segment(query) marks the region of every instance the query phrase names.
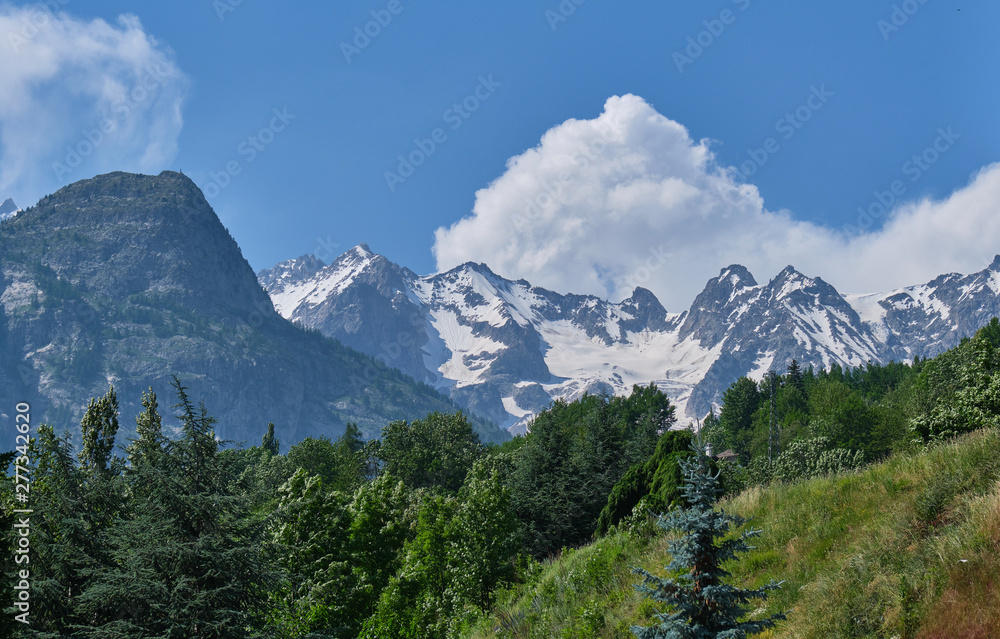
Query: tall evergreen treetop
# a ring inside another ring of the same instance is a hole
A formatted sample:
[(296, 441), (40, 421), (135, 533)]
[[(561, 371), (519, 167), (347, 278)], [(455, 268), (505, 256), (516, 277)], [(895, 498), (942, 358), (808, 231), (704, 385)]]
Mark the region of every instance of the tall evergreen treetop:
[(275, 455), (279, 454), (280, 444), (279, 440), (275, 437), (275, 425), (269, 421), (266, 433), (262, 440), (262, 448), (271, 453), (269, 454)]
[(724, 562), (735, 558), (751, 548), (747, 543), (748, 539), (759, 534), (760, 530), (749, 529), (737, 537), (715, 543), (728, 535), (731, 527), (741, 527), (749, 520), (712, 508), (722, 489), (718, 486), (718, 474), (712, 475), (708, 470), (702, 453), (695, 444), (695, 458), (679, 462), (687, 480), (683, 491), (689, 506), (661, 516), (657, 523), (663, 529), (681, 531), (684, 536), (667, 544), (672, 560), (666, 569), (678, 578), (660, 578), (644, 570), (635, 569), (644, 579), (637, 589), (656, 601), (668, 604), (668, 611), (655, 615), (661, 623), (650, 627), (633, 626), (632, 631), (640, 639), (740, 639), (774, 626), (777, 620), (786, 618), (782, 612), (765, 619), (740, 621), (748, 611), (746, 604), (753, 599), (766, 599), (768, 591), (778, 588), (780, 584), (773, 582), (759, 589), (742, 589), (723, 582), (731, 574), (721, 567)]
[(128, 459), (134, 471), (144, 464), (151, 464), (155, 465), (163, 451), (165, 440), (162, 434), (162, 419), (158, 411), (157, 395), (150, 388), (142, 393), (141, 401), (144, 411), (135, 417), (137, 438), (127, 447)]
[(111, 386), (106, 395), (98, 399), (91, 399), (81, 424), (83, 446), (80, 455), (81, 467), (91, 474), (105, 474), (110, 472), (110, 466), (114, 460), (112, 454), (119, 425), (119, 405), (115, 389)]
[(805, 390), (804, 375), (800, 366), (797, 360), (793, 359), (787, 370), (787, 379), (788, 383), (797, 388), (805, 395)]

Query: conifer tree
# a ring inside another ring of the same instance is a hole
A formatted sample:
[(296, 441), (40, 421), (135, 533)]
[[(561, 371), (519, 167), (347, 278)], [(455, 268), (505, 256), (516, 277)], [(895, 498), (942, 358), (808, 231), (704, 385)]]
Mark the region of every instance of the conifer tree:
[(212, 427), (214, 421), (202, 406), (196, 410), (176, 377), (173, 383), (180, 401), (181, 438), (177, 441), (166, 440), (159, 431), (160, 419), (152, 392), (143, 397), (146, 410), (137, 419), (139, 438), (128, 450), (134, 465), (125, 474), (131, 497), (129, 507), (99, 539), (108, 560), (91, 571), (92, 578), (78, 600), (73, 634), (84, 639), (139, 639), (184, 637), (194, 639), (244, 639), (258, 620), (271, 578), (262, 561), (258, 531), (248, 523), (243, 497), (233, 494)]
[(53, 633), (57, 636), (67, 630), (76, 618), (77, 601), (87, 582), (86, 571), (94, 569), (95, 563), (87, 550), (91, 543), (88, 537), (82, 474), (75, 462), (68, 431), (63, 438), (57, 437), (52, 426), (43, 424), (38, 427), (37, 438), (32, 439), (30, 453), (35, 469), (31, 490), (32, 505), (31, 610), (31, 626), (36, 631)]
[(270, 453), (270, 454), (275, 455), (279, 454), (280, 444), (279, 440), (275, 437), (275, 425), (269, 421), (267, 431), (262, 441), (262, 448)]
[(123, 461), (112, 455), (118, 428), (118, 402), (113, 386), (105, 396), (91, 401), (81, 422), (83, 447), (75, 461), (69, 432), (60, 439), (50, 425), (40, 425), (37, 438), (32, 440), (30, 456), (36, 465), (32, 487), (32, 605), (32, 628), (42, 633), (67, 634), (71, 628), (94, 621), (82, 606), (85, 591), (95, 583), (97, 575), (109, 560), (104, 536), (121, 512), (125, 500), (121, 474)]
[(734, 559), (750, 548), (746, 541), (762, 532), (751, 528), (737, 537), (715, 543), (727, 536), (731, 527), (741, 527), (749, 520), (712, 508), (719, 494), (718, 476), (709, 472), (702, 451), (694, 444), (695, 458), (680, 462), (687, 483), (683, 489), (688, 508), (674, 510), (658, 519), (658, 525), (663, 529), (681, 531), (684, 536), (667, 544), (672, 559), (666, 570), (678, 575), (676, 579), (658, 577), (644, 570), (635, 569), (644, 579), (637, 589), (655, 601), (669, 605), (667, 611), (655, 615), (661, 623), (648, 627), (632, 626), (632, 632), (640, 639), (741, 639), (774, 626), (777, 620), (786, 619), (782, 612), (765, 619), (740, 621), (747, 613), (746, 603), (755, 599), (766, 599), (768, 591), (779, 588), (781, 584), (773, 582), (759, 589), (742, 589), (723, 582), (731, 574), (721, 567), (725, 561)]
[(16, 575), (19, 567), (14, 561), (16, 545), (14, 508), (15, 510), (14, 477), (8, 476), (8, 469), (14, 461), (16, 452), (0, 453), (0, 524), (0, 552), (3, 558), (0, 562), (0, 597), (3, 597), (5, 613), (0, 618), (0, 639), (12, 639), (21, 624), (15, 620), (14, 616), (18, 611), (10, 609), (11, 602), (15, 601), (14, 585), (18, 583)]
[(789, 365), (787, 371), (787, 377), (788, 383), (797, 388), (805, 395), (805, 390), (804, 375), (797, 360), (793, 359)]
[(118, 428), (119, 405), (113, 385), (106, 395), (98, 399), (91, 399), (81, 424), (83, 446), (79, 457), (81, 468), (90, 476), (106, 475), (112, 472), (115, 460), (112, 455)]
[(719, 447), (719, 452), (731, 447), (739, 456), (744, 463), (749, 460), (751, 440), (753, 431), (754, 415), (761, 405), (763, 397), (755, 382), (744, 376), (735, 381), (723, 394), (721, 410), (718, 419), (722, 434), (713, 444)]
[(127, 447), (128, 459), (133, 473), (137, 473), (141, 467), (158, 467), (164, 453), (165, 440), (162, 434), (162, 419), (158, 411), (157, 395), (150, 389), (142, 393), (141, 401), (144, 411), (136, 417), (136, 428), (137, 438)]
[(113, 385), (103, 397), (91, 400), (81, 422), (82, 448), (79, 454), (79, 468), (83, 483), (83, 500), (81, 512), (86, 525), (86, 535), (91, 544), (88, 552), (103, 564), (105, 560), (103, 544), (98, 541), (110, 524), (123, 510), (125, 498), (122, 477), (125, 461), (113, 454), (119, 425), (119, 403)]

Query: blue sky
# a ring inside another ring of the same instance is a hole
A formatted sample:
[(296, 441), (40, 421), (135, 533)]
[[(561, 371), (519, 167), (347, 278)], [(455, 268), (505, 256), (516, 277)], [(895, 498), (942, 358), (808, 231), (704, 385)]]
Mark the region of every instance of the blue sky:
[[(615, 3), (592, 0), (505, 2), (369, 0), (346, 3), (183, 0), (167, 3), (49, 0), (59, 16), (40, 5), (5, 4), (0, 15), (0, 199), (10, 195), (23, 206), (67, 183), (112, 169), (148, 172), (180, 168), (200, 185), (256, 270), (307, 252), (327, 258), (360, 242), (422, 274), (468, 258), (552, 288), (622, 297), (637, 283), (650, 287), (675, 311), (729, 261), (740, 261), (764, 281), (788, 262), (854, 292), (917, 283), (940, 271), (982, 269), (1000, 249), (1000, 229), (982, 228), (1000, 209), (992, 164), (1000, 160), (1000, 127), (997, 123), (1000, 4), (984, 0), (851, 0), (835, 3), (745, 0)], [(602, 115), (625, 126), (578, 174), (555, 180), (593, 200), (562, 203), (518, 224), (525, 181), (555, 170), (559, 157), (577, 155), (569, 120), (595, 120)], [(145, 80), (149, 88), (78, 167), (65, 162), (81, 141)], [(899, 181), (899, 197), (856, 232), (859, 216)], [(427, 157), (405, 180), (386, 179), (410, 155)], [(894, 266), (924, 246), (943, 246), (942, 255)], [(942, 237), (939, 229), (971, 207), (977, 214), (957, 220), (955, 237)], [(649, 178), (656, 195), (619, 192)], [(628, 94), (642, 101), (607, 102)]]

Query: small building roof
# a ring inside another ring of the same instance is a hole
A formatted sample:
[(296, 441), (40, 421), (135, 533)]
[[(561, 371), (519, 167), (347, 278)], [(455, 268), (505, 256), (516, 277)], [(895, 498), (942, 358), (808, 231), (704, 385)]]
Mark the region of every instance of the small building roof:
[(738, 457), (738, 456), (732, 449), (728, 449), (716, 455), (716, 459), (723, 460), (727, 460), (732, 459)]

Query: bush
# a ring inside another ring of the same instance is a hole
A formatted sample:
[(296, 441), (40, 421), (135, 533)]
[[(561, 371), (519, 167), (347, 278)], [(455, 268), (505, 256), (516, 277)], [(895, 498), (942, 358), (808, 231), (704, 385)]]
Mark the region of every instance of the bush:
[(773, 479), (788, 482), (830, 474), (845, 472), (858, 468), (863, 464), (864, 458), (860, 451), (853, 452), (844, 448), (830, 448), (830, 439), (823, 437), (792, 442), (788, 447), (774, 462), (771, 470)]
[(633, 465), (612, 488), (606, 503), (598, 518), (595, 534), (604, 535), (616, 524), (635, 510), (641, 501), (645, 500), (647, 508), (663, 513), (681, 502), (683, 479), (679, 462), (690, 455), (691, 434), (686, 431), (669, 431), (660, 437), (653, 455), (645, 463)]

